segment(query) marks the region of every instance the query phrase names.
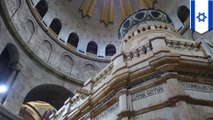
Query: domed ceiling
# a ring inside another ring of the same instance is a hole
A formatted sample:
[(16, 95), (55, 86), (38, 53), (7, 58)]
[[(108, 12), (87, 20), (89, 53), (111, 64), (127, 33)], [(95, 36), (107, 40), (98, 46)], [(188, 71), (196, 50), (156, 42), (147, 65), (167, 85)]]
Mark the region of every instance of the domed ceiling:
[[(31, 0), (32, 6), (35, 8), (45, 11), (45, 6), (47, 7), (45, 13), (42, 13), (41, 18), (42, 23), (44, 24), (46, 28), (50, 27), (52, 22), (56, 19), (60, 20), (61, 27), (57, 34), (57, 39), (65, 44), (69, 41), (70, 34), (75, 33), (73, 39), (77, 39), (78, 42), (71, 44), (75, 46), (77, 52), (86, 53), (90, 52), (97, 55), (95, 57), (105, 58), (107, 56), (106, 49), (108, 45), (113, 45), (109, 47), (109, 51), (114, 47), (118, 52), (121, 42), (118, 38), (118, 30), (120, 25), (125, 18), (133, 12), (141, 9), (154, 8), (159, 9), (159, 8), (170, 15), (172, 14), (175, 15), (179, 6), (177, 5), (186, 4), (187, 1), (176, 1), (164, 0), (160, 1), (154, 0)], [(44, 2), (41, 4), (47, 4), (40, 7), (35, 7), (42, 1)], [(88, 50), (88, 45), (92, 45), (89, 48), (94, 50)], [(109, 56), (113, 55), (114, 53), (113, 51)], [(177, 30), (179, 28), (175, 25)], [(167, 4), (167, 6), (164, 5)]]
[[(100, 48), (106, 48), (106, 46), (110, 44), (114, 45), (118, 50), (120, 45), (120, 41), (118, 38), (118, 29), (123, 20), (131, 13), (136, 10), (147, 8), (152, 8), (154, 3), (157, 1), (153, 0), (46, 0), (48, 8), (47, 12), (45, 14), (42, 19), (42, 20), (48, 27), (55, 18), (59, 19), (62, 25), (62, 28), (58, 36), (59, 39), (65, 43), (66, 43), (70, 33), (76, 33), (79, 38), (79, 45), (77, 46), (78, 50), (85, 51), (87, 50), (85, 48), (90, 41), (94, 41), (97, 44), (99, 53), (96, 53), (100, 56), (105, 56), (105, 52)], [(31, 0), (34, 7), (42, 0)]]

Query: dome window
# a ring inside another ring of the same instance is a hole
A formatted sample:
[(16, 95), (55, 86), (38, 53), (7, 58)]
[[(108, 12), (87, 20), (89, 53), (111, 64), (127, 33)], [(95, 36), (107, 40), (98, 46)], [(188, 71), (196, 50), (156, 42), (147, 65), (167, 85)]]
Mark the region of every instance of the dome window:
[(36, 8), (41, 17), (43, 18), (46, 13), (47, 13), (48, 9), (48, 5), (46, 1), (45, 0), (41, 0), (36, 6)]
[(87, 50), (88, 53), (97, 54), (98, 47), (96, 43), (92, 41), (88, 43)]
[(137, 14), (136, 13), (135, 17), (140, 20), (144, 18), (144, 16), (145, 16), (143, 12), (141, 12)]
[(106, 46), (106, 51), (105, 55), (108, 56), (112, 56), (116, 53), (116, 49), (114, 45), (110, 44)]
[(184, 22), (189, 18), (190, 10), (185, 6), (180, 6), (178, 9), (178, 14), (177, 12), (178, 16), (179, 20), (180, 19), (182, 23), (186, 23)]
[(160, 13), (156, 11), (152, 11), (151, 13), (154, 18), (158, 18), (161, 14)]
[(57, 35), (58, 35), (62, 27), (62, 25), (59, 19), (54, 19), (50, 25), (50, 29)]
[(126, 30), (127, 29), (130, 27), (130, 20), (129, 20), (125, 22), (123, 26)]
[(77, 34), (75, 33), (71, 33), (68, 38), (68, 39), (67, 43), (77, 48), (79, 40), (79, 38)]

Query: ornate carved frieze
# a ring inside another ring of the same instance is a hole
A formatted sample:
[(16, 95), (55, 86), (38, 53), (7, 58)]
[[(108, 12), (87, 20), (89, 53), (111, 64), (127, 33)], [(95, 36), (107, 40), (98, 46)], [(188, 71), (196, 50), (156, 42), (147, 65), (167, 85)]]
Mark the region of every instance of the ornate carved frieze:
[(188, 41), (183, 41), (176, 39), (178, 40), (174, 40), (166, 39), (166, 45), (170, 48), (174, 49), (175, 50), (188, 50), (201, 51), (200, 46), (198, 43), (190, 41), (186, 42)]

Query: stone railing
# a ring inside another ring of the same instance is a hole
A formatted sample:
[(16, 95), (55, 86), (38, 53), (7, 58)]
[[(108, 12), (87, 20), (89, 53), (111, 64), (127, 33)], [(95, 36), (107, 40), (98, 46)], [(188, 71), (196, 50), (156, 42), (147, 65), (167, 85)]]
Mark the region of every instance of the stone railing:
[(128, 61), (134, 59), (132, 58), (138, 57), (138, 58), (142, 56), (147, 54), (148, 52), (152, 51), (153, 48), (152, 47), (151, 43), (147, 43), (149, 44), (146, 44), (128, 53), (124, 55), (124, 61)]
[(183, 50), (186, 49), (187, 50), (191, 50), (200, 51), (201, 49), (200, 48), (200, 44), (194, 41), (185, 40), (181, 40), (180, 42), (180, 40), (172, 39), (167, 39), (165, 40), (166, 42), (167, 47), (174, 49), (178, 50), (177, 49)]

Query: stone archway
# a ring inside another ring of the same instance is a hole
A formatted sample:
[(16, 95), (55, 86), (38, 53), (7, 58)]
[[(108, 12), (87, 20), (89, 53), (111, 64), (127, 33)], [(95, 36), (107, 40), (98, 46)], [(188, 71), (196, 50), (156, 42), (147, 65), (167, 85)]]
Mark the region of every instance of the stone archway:
[(10, 43), (8, 43), (0, 55), (0, 79), (1, 77), (0, 84), (1, 86), (5, 86), (8, 90), (7, 90), (3, 93), (1, 93), (0, 99), (2, 104), (4, 103), (8, 95), (9, 91), (9, 90), (15, 81), (15, 79), (17, 76), (19, 72), (19, 68), (18, 70), (17, 65), (19, 61), (19, 53), (17, 48), (14, 44)]
[(50, 104), (57, 109), (60, 109), (63, 105), (65, 100), (66, 102), (67, 98), (72, 97), (74, 94), (62, 86), (50, 84), (45, 84), (47, 85), (41, 85), (34, 88), (28, 93), (24, 100), (24, 104), (25, 103), (33, 101), (42, 101), (46, 102)]

